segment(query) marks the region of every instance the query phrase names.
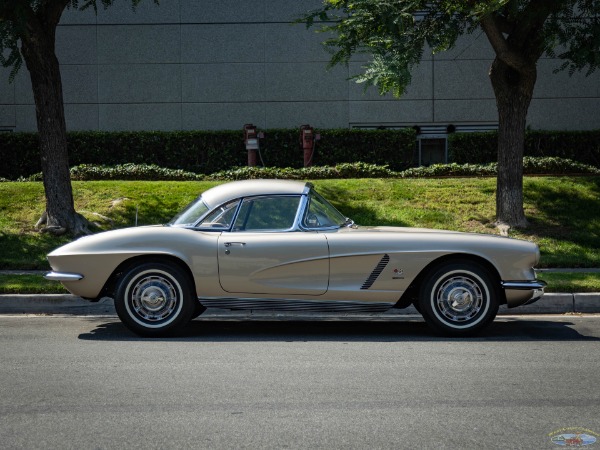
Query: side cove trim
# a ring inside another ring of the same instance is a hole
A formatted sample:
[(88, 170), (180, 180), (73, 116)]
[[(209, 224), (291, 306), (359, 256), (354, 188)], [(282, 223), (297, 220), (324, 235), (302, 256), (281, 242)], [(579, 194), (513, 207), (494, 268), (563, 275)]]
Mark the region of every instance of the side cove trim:
[(361, 290), (366, 290), (370, 288), (374, 283), (388, 264), (390, 260), (389, 254), (385, 254), (372, 272), (369, 276), (365, 281), (361, 287)]

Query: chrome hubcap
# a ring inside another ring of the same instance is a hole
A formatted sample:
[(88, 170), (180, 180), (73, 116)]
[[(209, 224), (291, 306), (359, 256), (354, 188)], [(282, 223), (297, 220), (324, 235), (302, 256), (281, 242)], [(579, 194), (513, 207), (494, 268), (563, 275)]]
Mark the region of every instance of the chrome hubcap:
[(436, 304), (439, 311), (444, 317), (454, 322), (463, 322), (471, 319), (477, 315), (483, 307), (484, 299), (483, 293), (479, 285), (473, 279), (463, 276), (455, 276), (444, 281), (437, 290), (436, 295)]
[(165, 305), (166, 301), (166, 296), (162, 289), (153, 286), (143, 292), (140, 297), (140, 301), (143, 306), (148, 310), (153, 311), (157, 311), (161, 309)]
[(177, 291), (173, 283), (168, 279), (162, 276), (154, 275), (143, 277), (137, 281), (132, 290), (131, 299), (131, 303), (136, 314), (145, 320), (153, 322), (162, 320), (170, 316), (176, 310), (178, 301)]

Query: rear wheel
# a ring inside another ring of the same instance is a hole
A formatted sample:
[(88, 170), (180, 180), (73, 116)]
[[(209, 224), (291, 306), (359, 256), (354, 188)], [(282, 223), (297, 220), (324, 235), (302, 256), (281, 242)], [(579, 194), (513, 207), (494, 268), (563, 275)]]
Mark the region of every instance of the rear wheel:
[(433, 269), (422, 286), (419, 298), (419, 308), (427, 323), (437, 331), (447, 335), (464, 336), (473, 334), (480, 330), (493, 321), (497, 313), (499, 304), (498, 297), (499, 283), (495, 283), (495, 278), (485, 268), (470, 261), (456, 261), (443, 264)]
[(133, 267), (122, 276), (117, 288), (115, 298), (115, 308), (119, 317), (126, 327), (138, 335), (152, 337), (173, 334), (178, 331), (191, 320), (195, 310), (196, 299), (188, 276), (179, 268), (168, 263), (148, 262)]

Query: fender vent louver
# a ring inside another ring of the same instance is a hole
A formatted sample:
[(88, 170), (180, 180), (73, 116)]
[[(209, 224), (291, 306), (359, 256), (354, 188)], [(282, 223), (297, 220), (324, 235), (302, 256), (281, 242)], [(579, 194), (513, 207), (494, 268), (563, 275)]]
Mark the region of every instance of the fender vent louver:
[(366, 290), (370, 288), (385, 268), (389, 262), (390, 258), (388, 254), (385, 254), (372, 272), (369, 276), (365, 281), (361, 287), (361, 290)]

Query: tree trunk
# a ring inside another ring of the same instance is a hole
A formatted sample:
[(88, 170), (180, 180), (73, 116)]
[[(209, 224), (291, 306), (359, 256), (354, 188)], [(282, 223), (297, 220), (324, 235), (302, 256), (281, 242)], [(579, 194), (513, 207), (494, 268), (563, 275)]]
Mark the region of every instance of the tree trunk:
[(498, 168), (496, 202), (497, 223), (514, 227), (526, 227), (528, 223), (525, 217), (523, 206), (523, 160), (526, 122), (526, 118), (536, 79), (536, 68), (534, 64), (524, 70), (517, 71), (497, 58), (493, 63), (490, 72), (490, 77), (495, 93), (499, 117), (498, 144)]
[(30, 75), (36, 108), (36, 116), (40, 142), (41, 163), (46, 200), (46, 210), (40, 223), (46, 222), (46, 230), (58, 235), (70, 231), (76, 235), (88, 233), (86, 219), (75, 212), (69, 169), (62, 86), (59, 64), (55, 54), (54, 39), (54, 32), (49, 33), (38, 29), (36, 33), (30, 33), (27, 39), (23, 39), (21, 50)]

